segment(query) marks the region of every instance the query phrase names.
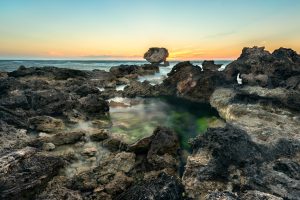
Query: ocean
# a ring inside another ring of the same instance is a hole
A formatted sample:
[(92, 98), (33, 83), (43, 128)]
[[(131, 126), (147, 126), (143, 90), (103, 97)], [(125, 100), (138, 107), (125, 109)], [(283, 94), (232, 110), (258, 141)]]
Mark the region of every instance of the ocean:
[[(19, 66), (23, 65), (26, 67), (37, 67), (52, 66), (62, 68), (66, 68), (82, 70), (93, 70), (95, 69), (109, 71), (110, 68), (114, 66), (125, 65), (140, 65), (149, 63), (144, 61), (133, 61), (112, 60), (114, 61), (102, 60), (0, 60), (0, 71), (4, 71), (9, 72), (16, 70)], [(170, 72), (174, 65), (181, 61), (171, 61), (169, 66), (165, 67), (160, 67), (160, 72), (154, 75), (148, 76), (139, 77), (139, 80), (142, 81), (147, 80), (154, 84), (160, 83), (165, 76)], [(218, 60), (214, 62), (217, 64), (223, 64), (221, 68), (224, 68), (232, 61), (228, 60)], [(190, 61), (195, 65), (201, 66), (202, 60), (196, 61)]]

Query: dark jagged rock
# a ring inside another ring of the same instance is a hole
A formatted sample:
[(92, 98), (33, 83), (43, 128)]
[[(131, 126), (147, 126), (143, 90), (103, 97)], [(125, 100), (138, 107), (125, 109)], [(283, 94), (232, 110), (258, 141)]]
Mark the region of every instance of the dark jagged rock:
[(184, 189), (179, 180), (175, 177), (170, 176), (162, 172), (156, 180), (147, 181), (133, 186), (123, 193), (116, 198), (118, 200), (151, 200), (153, 199), (158, 200), (179, 200), (184, 199), (183, 196)]
[(0, 76), (0, 96), (3, 95), (7, 95), (8, 91), (13, 90), (18, 87), (20, 87), (21, 83), (15, 78), (11, 77), (5, 78), (1, 78)]
[[(155, 65), (150, 64), (146, 64), (141, 66), (135, 65), (123, 65), (112, 67), (110, 70), (110, 72), (114, 75), (119, 78), (123, 77), (127, 77), (132, 79), (132, 76), (129, 75), (152, 75), (159, 71), (159, 67)], [(137, 78), (137, 76), (133, 77), (136, 78)]]
[(163, 127), (159, 127), (154, 130), (151, 141), (150, 148), (149, 148), (147, 157), (150, 158), (155, 155), (162, 155), (166, 153), (170, 154), (171, 155), (176, 155), (178, 151), (179, 147), (179, 141), (176, 134), (171, 130), (167, 128)]
[(228, 125), (224, 128), (209, 129), (203, 136), (200, 136), (192, 142), (193, 150), (193, 156), (189, 158), (185, 173), (183, 178), (187, 191), (193, 197), (204, 195), (206, 190), (214, 189), (223, 190), (230, 186), (234, 192), (242, 193), (248, 190), (256, 190), (288, 199), (295, 199), (299, 196), (300, 182), (299, 177), (300, 173), (299, 169), (299, 163), (297, 163), (297, 156), (300, 152), (300, 143), (298, 140), (284, 139), (279, 139), (276, 143), (268, 145), (264, 145), (253, 142), (250, 136), (245, 132), (230, 125)]
[(63, 162), (60, 158), (51, 156), (47, 156), (40, 153), (37, 153), (36, 149), (27, 147), (25, 148), (5, 155), (0, 158), (0, 195), (1, 199), (30, 199), (36, 192), (40, 191), (47, 182), (52, 179), (53, 176), (57, 175), (59, 169), (63, 166)]
[(9, 124), (15, 125), (16, 127), (23, 128), (28, 128), (28, 124), (27, 117), (28, 117), (24, 111), (22, 110), (14, 110), (3, 107), (5, 106), (0, 106), (0, 119), (5, 122)]
[(87, 77), (88, 75), (87, 71), (70, 69), (65, 68), (47, 67), (43, 67), (41, 68), (37, 67), (33, 67), (27, 68), (23, 66), (21, 66), (18, 70), (11, 72), (8, 73), (8, 76), (11, 77), (15, 77), (36, 76), (40, 76), (51, 77), (57, 80), (65, 80), (69, 78)]
[(272, 88), (277, 87), (286, 87), (287, 85), (286, 81), (290, 78), (294, 76), (299, 76), (300, 72), (300, 57), (294, 50), (282, 48), (275, 50), (272, 54), (264, 50), (264, 47), (254, 47), (252, 48), (244, 48), (239, 58), (228, 65), (225, 70), (227, 80), (234, 83), (238, 74), (240, 73), (243, 80), (243, 84), (254, 85), (259, 85), (264, 87), (268, 87)]
[(79, 100), (80, 101), (80, 105), (79, 108), (85, 112), (91, 115), (96, 114), (103, 114), (109, 111), (109, 107), (108, 102), (102, 99), (99, 95), (95, 94), (90, 94), (86, 97), (84, 97)]
[(169, 55), (168, 50), (166, 48), (162, 48), (154, 47), (153, 48), (149, 48), (149, 49), (144, 55), (144, 59), (145, 59), (149, 62), (155, 64), (159, 64), (163, 62), (166, 63), (166, 60)]
[(176, 171), (178, 167), (179, 163), (178, 159), (179, 155), (179, 141), (177, 135), (171, 130), (167, 128), (163, 127), (157, 127), (151, 136), (144, 138), (131, 145), (128, 146), (127, 151), (131, 151), (140, 154), (144, 154), (145, 156), (144, 160), (146, 161), (141, 164), (148, 166), (146, 168), (153, 170), (160, 170), (165, 168), (169, 168)]
[(62, 115), (64, 111), (65, 112), (74, 108), (77, 103), (76, 98), (71, 96), (71, 94), (60, 91), (56, 89), (52, 89), (48, 90), (30, 91), (26, 92), (27, 97), (32, 109), (38, 114), (41, 115), (48, 115), (53, 116)]
[(218, 69), (223, 65), (221, 64), (214, 64), (216, 63), (212, 60), (206, 60), (202, 62), (202, 69), (205, 70), (218, 71)]
[(156, 94), (155, 87), (153, 87), (150, 83), (146, 81), (142, 82), (136, 81), (131, 81), (129, 85), (125, 87), (123, 92), (123, 96), (128, 97), (132, 97), (130, 98), (137, 97), (146, 97), (155, 96)]
[(167, 88), (173, 95), (175, 95), (196, 101), (204, 102), (208, 102), (210, 97), (214, 90), (217, 86), (224, 85), (223, 72), (207, 70), (202, 71), (200, 67), (192, 65), (190, 62), (181, 62), (174, 66), (172, 70), (168, 75), (168, 78), (165, 79), (161, 87)]

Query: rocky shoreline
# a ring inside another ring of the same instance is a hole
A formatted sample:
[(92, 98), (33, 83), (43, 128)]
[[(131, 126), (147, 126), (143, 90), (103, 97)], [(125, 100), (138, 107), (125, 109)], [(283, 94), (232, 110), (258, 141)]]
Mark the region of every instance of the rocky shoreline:
[[(154, 63), (142, 66), (126, 65), (112, 67), (109, 72), (98, 70), (89, 71), (55, 68), (56, 67), (29, 68), (22, 66), (14, 72), (0, 72), (0, 199), (123, 199), (159, 199), (163, 200), (198, 199), (216, 200), (221, 199), (255, 199), (260, 200), (299, 199), (300, 193), (300, 55), (290, 49), (281, 48), (271, 53), (259, 47), (243, 48), (241, 56), (226, 67), (224, 71), (219, 71), (220, 66), (206, 60), (201, 68), (188, 62), (181, 62), (175, 65), (162, 84), (153, 85), (146, 81), (140, 83), (137, 76), (153, 74), (159, 71), (158, 63), (165, 62), (168, 52), (164, 50), (158, 51), (151, 49), (151, 53), (156, 52), (163, 55), (158, 57), (145, 54), (145, 58)], [(157, 127), (151, 136), (142, 139), (130, 145), (113, 135), (109, 129), (112, 125), (109, 119), (109, 110), (113, 103), (107, 100), (116, 97), (159, 97), (162, 96), (177, 97), (197, 102), (210, 104), (227, 123), (214, 128), (210, 128), (202, 135), (191, 139), (192, 154), (183, 155), (177, 133), (166, 127)], [(179, 172), (181, 160), (186, 159), (182, 177)], [(116, 90), (119, 85), (126, 85), (124, 90)], [(237, 76), (241, 76), (242, 84), (237, 83)], [(73, 150), (65, 151), (71, 145)]]

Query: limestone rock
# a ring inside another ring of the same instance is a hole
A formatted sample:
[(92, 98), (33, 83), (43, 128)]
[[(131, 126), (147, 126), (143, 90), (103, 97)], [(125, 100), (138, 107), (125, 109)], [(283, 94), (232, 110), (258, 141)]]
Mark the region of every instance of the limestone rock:
[(168, 49), (164, 48), (152, 47), (154, 48), (150, 48), (144, 55), (144, 59), (145, 59), (149, 62), (155, 64), (159, 64), (163, 62), (166, 62), (166, 60), (169, 55)]

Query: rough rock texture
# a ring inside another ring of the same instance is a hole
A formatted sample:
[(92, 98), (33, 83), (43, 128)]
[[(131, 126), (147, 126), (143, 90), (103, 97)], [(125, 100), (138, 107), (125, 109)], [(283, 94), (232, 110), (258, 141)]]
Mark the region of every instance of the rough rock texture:
[(20, 66), (18, 70), (11, 72), (8, 73), (8, 76), (11, 77), (15, 77), (36, 76), (42, 76), (49, 77), (53, 78), (57, 80), (64, 80), (70, 78), (87, 77), (89, 73), (86, 71), (70, 69), (63, 69), (65, 68), (58, 69), (54, 67), (45, 67), (41, 68), (35, 67), (27, 68), (23, 66)]
[(109, 134), (108, 130), (104, 129), (100, 129), (99, 131), (95, 132), (90, 135), (90, 139), (93, 141), (101, 141), (109, 138)]
[(144, 154), (145, 157), (138, 167), (143, 169), (152, 170), (158, 170), (167, 169), (176, 173), (179, 166), (179, 141), (177, 136), (174, 132), (167, 128), (163, 127), (157, 127), (154, 131), (152, 135), (149, 137), (144, 138), (129, 146), (128, 145), (127, 151), (131, 151), (137, 154)]
[(7, 124), (7, 123), (0, 120), (0, 155), (3, 155), (8, 152), (12, 151), (12, 150), (21, 148), (25, 146), (31, 140), (30, 135), (29, 137), (26, 133), (28, 132), (24, 129), (16, 129), (16, 128), (12, 126)]
[(144, 59), (145, 59), (149, 62), (155, 64), (159, 64), (163, 62), (166, 62), (166, 60), (169, 55), (168, 50), (166, 48), (162, 48), (154, 47), (153, 48), (149, 48), (149, 49), (144, 55)]
[(89, 95), (80, 99), (80, 109), (87, 113), (91, 115), (96, 114), (103, 114), (109, 111), (109, 107), (108, 102), (102, 99), (99, 95), (93, 94), (89, 94)]
[(155, 91), (155, 87), (153, 87), (150, 83), (146, 81), (142, 82), (135, 81), (131, 81), (130, 85), (129, 85), (124, 88), (123, 95), (125, 97), (131, 97), (129, 98), (138, 97), (149, 97), (154, 96), (159, 93), (157, 92), (159, 91)]
[(141, 66), (133, 65), (123, 65), (112, 67), (110, 70), (110, 72), (114, 75), (119, 78), (122, 77), (130, 78), (130, 79), (134, 78), (138, 78), (130, 75), (153, 75), (157, 72), (159, 72), (159, 67), (156, 65), (148, 64), (146, 64)]
[(35, 117), (29, 118), (29, 124), (30, 128), (37, 131), (53, 133), (53, 132), (62, 131), (66, 128), (65, 127), (64, 124), (62, 120), (53, 118), (54, 117), (46, 116), (37, 116)]
[(179, 180), (175, 177), (170, 176), (162, 172), (156, 180), (153, 180), (140, 183), (133, 186), (123, 193), (116, 198), (118, 200), (153, 200), (151, 199), (160, 200), (179, 200), (183, 199), (183, 192), (184, 190), (182, 185)]
[[(239, 58), (228, 65), (225, 70), (227, 79), (234, 83), (239, 72), (240, 73), (244, 84), (251, 85), (259, 85), (259, 86), (272, 88), (277, 87), (287, 87), (288, 85), (287, 80), (297, 76), (299, 81), (300, 67), (300, 56), (296, 52), (291, 49), (282, 48), (275, 50), (272, 54), (264, 49), (264, 47), (254, 47), (252, 48), (244, 48)], [(298, 84), (293, 87), (297, 87)]]
[(33, 194), (41, 190), (44, 185), (54, 176), (57, 175), (59, 169), (63, 166), (63, 162), (60, 158), (51, 156), (47, 156), (43, 154), (37, 152), (35, 148), (26, 147), (26, 148), (16, 151), (10, 153), (1, 157), (0, 158), (0, 195), (1, 199), (30, 199)]
[(218, 71), (206, 70), (202, 71), (200, 67), (192, 65), (190, 62), (182, 62), (175, 65), (172, 70), (168, 75), (168, 76), (164, 81), (161, 87), (167, 88), (169, 94), (175, 95), (196, 101), (203, 102), (208, 102), (211, 95), (216, 87), (224, 84), (223, 73)]
[(202, 62), (202, 69), (205, 70), (218, 71), (218, 69), (223, 65), (221, 64), (214, 64), (216, 63), (212, 60), (206, 60)]
[(37, 138), (31, 142), (31, 146), (32, 145), (36, 147), (41, 147), (46, 143), (52, 143), (56, 146), (58, 146), (66, 144), (73, 144), (81, 140), (85, 134), (84, 132), (80, 131), (74, 131), (68, 132), (68, 131), (66, 132), (59, 132), (55, 134), (50, 134), (52, 135), (45, 134), (41, 135)]
[(280, 139), (269, 144), (264, 145), (254, 142), (247, 133), (231, 125), (224, 128), (220, 128), (210, 129), (203, 135), (192, 141), (193, 151), (193, 155), (189, 157), (184, 174), (183, 180), (188, 196), (193, 198), (206, 196), (208, 191), (217, 190), (221, 191), (228, 190), (239, 193), (240, 196), (248, 190), (256, 190), (283, 198), (288, 199), (296, 199), (299, 197), (300, 181), (299, 177), (300, 173), (299, 167), (300, 145), (300, 140), (284, 139)]
[(38, 200), (59, 200), (63, 199), (70, 200), (81, 200), (83, 199), (79, 191), (76, 191), (66, 188), (64, 184), (68, 181), (67, 180), (66, 177), (60, 176), (56, 176), (58, 177), (54, 177), (47, 185), (44, 191), (35, 198)]
[(86, 193), (87, 197), (98, 193), (102, 193), (101, 195), (106, 194), (110, 196), (115, 196), (119, 194), (125, 190), (133, 182), (132, 178), (127, 176), (126, 173), (130, 172), (134, 166), (135, 162), (135, 154), (124, 152), (120, 152), (122, 153), (113, 154), (107, 159), (103, 161), (100, 166), (85, 172), (83, 172), (74, 177), (68, 186), (70, 189), (77, 190), (84, 192), (90, 191), (90, 194)]
[(209, 194), (205, 197), (205, 200), (238, 200), (239, 198), (234, 194), (230, 192), (226, 191), (224, 192), (213, 192)]
[[(211, 105), (217, 109), (221, 117), (228, 122), (232, 123), (247, 131), (256, 141), (260, 142), (264, 141), (266, 142), (273, 141), (278, 138), (283, 138), (287, 137), (300, 139), (300, 126), (299, 121), (300, 117), (299, 113), (294, 110), (290, 110), (285, 107), (277, 106), (290, 104), (289, 107), (295, 108), (300, 103), (297, 103), (299, 98), (294, 97), (292, 98), (292, 94), (286, 90), (278, 88), (270, 90), (271, 89), (265, 89), (261, 87), (242, 87), (237, 90), (226, 88), (220, 88), (215, 90), (210, 99)], [(290, 102), (288, 99), (295, 99)]]

